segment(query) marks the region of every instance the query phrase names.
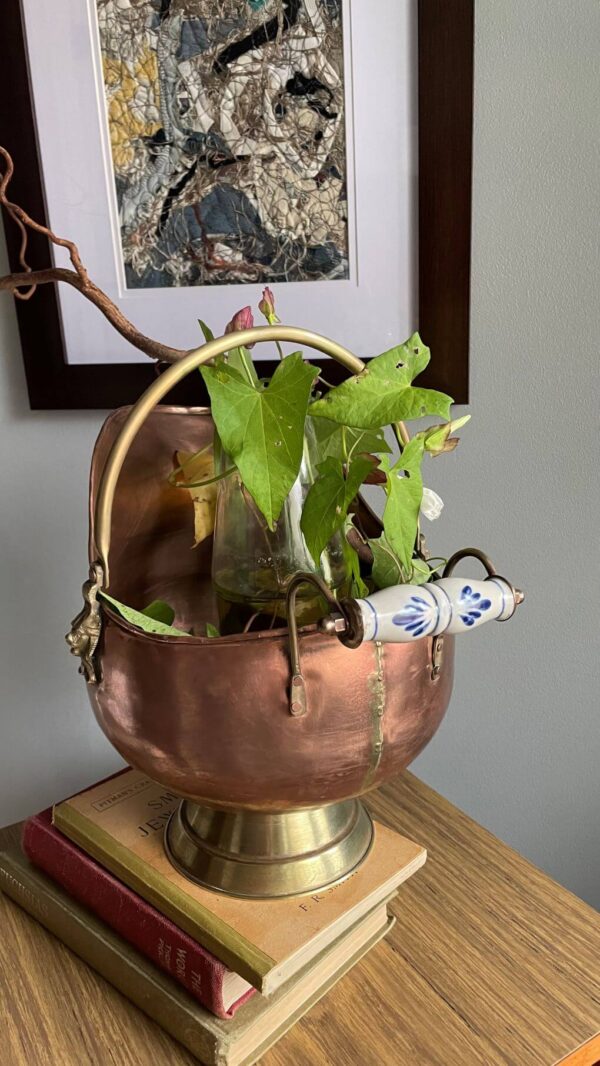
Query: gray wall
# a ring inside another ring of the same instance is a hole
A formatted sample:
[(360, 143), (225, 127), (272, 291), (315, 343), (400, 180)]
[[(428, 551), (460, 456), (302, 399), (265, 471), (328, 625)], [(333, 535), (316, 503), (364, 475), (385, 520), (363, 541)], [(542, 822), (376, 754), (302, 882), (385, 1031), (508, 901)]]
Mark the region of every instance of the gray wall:
[[(98, 729), (90, 711), (82, 679), (77, 676), (75, 660), (70, 657), (63, 638), (71, 619), (81, 606), (80, 584), (87, 575), (87, 480), (92, 446), (104, 415), (99, 412), (33, 412), (29, 410), (12, 298), (0, 293), (0, 592), (2, 604), (0, 623), (0, 824), (15, 821), (123, 764)], [(0, 273), (8, 272), (3, 243), (0, 258)]]
[[(598, 421), (598, 154), (599, 121), (597, 63), (600, 11), (597, 1), (479, 0), (476, 5), (476, 76), (472, 322), (472, 420), (457, 454), (428, 463), (426, 480), (448, 503), (442, 519), (429, 528), (431, 547), (445, 553), (472, 542), (489, 550), (500, 570), (524, 585), (529, 597), (519, 616), (509, 625), (484, 628), (460, 641), (455, 696), (444, 725), (414, 767), (422, 777), (573, 890), (600, 904), (598, 686)], [(100, 413), (33, 413), (28, 410), (12, 303), (6, 296), (0, 302), (0, 561), (1, 617), (0, 789), (2, 822), (14, 820), (116, 767), (120, 762), (94, 724), (82, 684), (62, 642), (67, 622), (79, 606), (79, 585), (85, 574), (86, 479), (91, 447), (101, 420)]]
[(504, 625), (486, 627), (459, 643), (455, 693), (444, 725), (414, 768), (422, 777), (577, 893), (600, 906), (600, 712), (598, 609), (600, 592), (598, 550), (599, 399), (598, 349), (600, 336), (598, 227), (600, 118), (598, 64), (600, 6), (596, 1), (476, 0), (474, 178), (471, 343), (471, 422), (462, 432), (458, 451), (428, 463), (427, 480), (448, 502), (441, 519), (431, 529), (431, 546), (440, 554), (474, 542), (488, 550), (500, 572), (522, 584), (528, 596), (516, 619)]

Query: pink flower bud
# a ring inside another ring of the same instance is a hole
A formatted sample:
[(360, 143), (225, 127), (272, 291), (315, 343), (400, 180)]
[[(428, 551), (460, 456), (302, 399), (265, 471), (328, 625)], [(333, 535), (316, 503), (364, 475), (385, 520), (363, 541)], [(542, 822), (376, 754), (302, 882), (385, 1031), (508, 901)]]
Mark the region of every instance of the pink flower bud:
[(274, 298), (271, 288), (266, 286), (263, 290), (262, 298), (258, 305), (259, 310), (271, 325), (272, 325), (280, 321), (275, 313)]
[(238, 311), (227, 325), (225, 329), (225, 334), (227, 334), (251, 328), (254, 326), (253, 314), (250, 306), (246, 306)]

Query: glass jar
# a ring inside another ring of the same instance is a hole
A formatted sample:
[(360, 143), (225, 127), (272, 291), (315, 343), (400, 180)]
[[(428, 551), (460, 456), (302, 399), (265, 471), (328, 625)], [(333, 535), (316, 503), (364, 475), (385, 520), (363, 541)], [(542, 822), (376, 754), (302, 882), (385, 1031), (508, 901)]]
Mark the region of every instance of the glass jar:
[[(300, 525), (303, 502), (317, 475), (314, 466), (314, 437), (308, 424), (300, 473), (285, 502), (274, 531), (269, 530), (266, 521), (243, 484), (237, 471), (219, 482), (216, 511), (212, 565), (212, 578), (218, 606), (221, 635), (286, 626), (286, 585), (292, 575), (300, 571), (317, 572), (340, 597), (348, 593), (349, 577), (343, 553), (341, 534), (336, 534), (321, 555), (320, 566), (316, 566), (306, 546)], [(307, 585), (299, 590), (297, 602), (297, 620), (299, 625), (306, 625), (324, 616), (329, 608), (313, 586)], [(232, 464), (224, 455), (223, 468)]]

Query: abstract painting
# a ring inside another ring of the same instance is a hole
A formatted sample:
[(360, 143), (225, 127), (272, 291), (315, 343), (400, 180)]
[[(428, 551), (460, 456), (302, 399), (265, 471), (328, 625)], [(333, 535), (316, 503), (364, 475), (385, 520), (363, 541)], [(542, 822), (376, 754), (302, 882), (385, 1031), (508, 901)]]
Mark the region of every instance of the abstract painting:
[(341, 0), (96, 0), (101, 54), (126, 286), (131, 289), (184, 286), (342, 279), (348, 277), (347, 177), (344, 111), (344, 67)]

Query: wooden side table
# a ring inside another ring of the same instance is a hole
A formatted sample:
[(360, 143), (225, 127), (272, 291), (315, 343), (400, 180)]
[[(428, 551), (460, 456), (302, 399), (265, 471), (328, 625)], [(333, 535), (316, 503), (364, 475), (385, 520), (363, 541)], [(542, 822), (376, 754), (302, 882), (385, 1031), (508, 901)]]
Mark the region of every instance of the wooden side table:
[[(547, 1066), (569, 1055), (564, 1066), (596, 1066), (600, 1061), (600, 1041), (587, 1043), (600, 1029), (600, 915), (518, 855), (409, 773), (369, 798), (369, 806), (378, 818), (428, 847), (427, 866), (403, 887), (392, 908), (398, 920), (393, 931), (260, 1061), (263, 1066)], [(194, 1066), (194, 1059), (13, 903), (0, 895), (0, 1015), (2, 1019), (1, 1066)]]

